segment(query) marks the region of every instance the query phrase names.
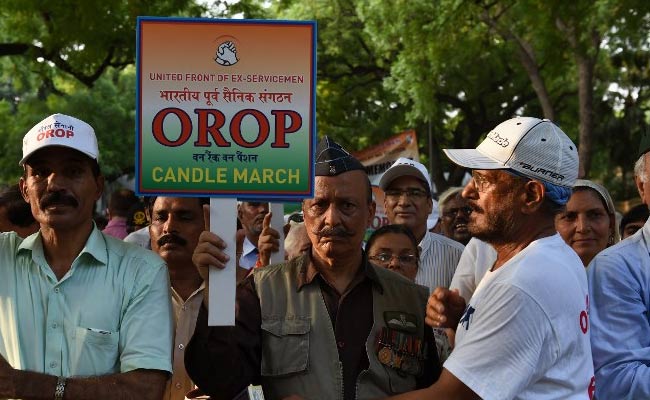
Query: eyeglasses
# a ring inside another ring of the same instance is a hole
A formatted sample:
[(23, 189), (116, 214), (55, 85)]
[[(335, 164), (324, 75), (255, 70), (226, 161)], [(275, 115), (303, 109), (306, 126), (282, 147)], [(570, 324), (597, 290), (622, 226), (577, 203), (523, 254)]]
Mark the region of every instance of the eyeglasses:
[(403, 190), (397, 189), (387, 189), (385, 192), (385, 196), (393, 200), (396, 200), (400, 198), (404, 195), (408, 198), (419, 199), (427, 197), (428, 193), (426, 191), (419, 189), (407, 189)]
[(454, 218), (460, 213), (464, 214), (465, 216), (469, 216), (473, 210), (469, 207), (461, 207), (459, 208), (452, 208), (444, 211), (442, 215), (447, 218)]
[(381, 253), (368, 257), (369, 259), (377, 262), (382, 264), (386, 264), (390, 263), (393, 258), (397, 259), (399, 264), (403, 266), (410, 266), (415, 265), (418, 259), (416, 255), (412, 254), (393, 255), (392, 253)]
[(304, 220), (303, 214), (299, 213), (293, 213), (295, 214), (291, 214), (288, 218), (288, 221), (292, 221), (297, 223), (301, 223), (305, 221)]
[(471, 175), (475, 186), (477, 191), (481, 192), (485, 192), (492, 183), (486, 178), (475, 171), (472, 171)]

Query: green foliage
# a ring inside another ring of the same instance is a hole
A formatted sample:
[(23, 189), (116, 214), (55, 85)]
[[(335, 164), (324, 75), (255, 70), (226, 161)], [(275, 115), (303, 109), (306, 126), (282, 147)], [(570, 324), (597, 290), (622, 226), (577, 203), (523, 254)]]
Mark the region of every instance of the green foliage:
[[(438, 189), (459, 184), (464, 171), (450, 164), (440, 150), (447, 147), (475, 147), (492, 126), (515, 115), (543, 116), (541, 92), (533, 86), (530, 65), (534, 67), (547, 93), (556, 122), (579, 144), (578, 60), (582, 58), (594, 61), (594, 75), (590, 85), (593, 90), (592, 168), (589, 177), (606, 183), (618, 199), (637, 196), (631, 183), (631, 171), (639, 135), (650, 126), (650, 2), (643, 0), (508, 0), (467, 2), (459, 0), (269, 0), (212, 1), (210, 6), (190, 0), (117, 0), (108, 2), (72, 0), (45, 2), (34, 0), (5, 0), (0, 11), (0, 56), (0, 83), (0, 117), (3, 155), (0, 181), (13, 181), (21, 172), (16, 164), (20, 156), (20, 141), (25, 131), (51, 112), (63, 112), (83, 118), (95, 127), (100, 141), (102, 167), (110, 176), (133, 170), (134, 159), (123, 154), (133, 154), (135, 82), (133, 71), (136, 15), (165, 16), (169, 15), (314, 20), (318, 22), (317, 118), (319, 135), (331, 135), (352, 151), (367, 147), (407, 128), (417, 129), (423, 161), (429, 163)], [(449, 178), (443, 177), (443, 171), (451, 172)]]

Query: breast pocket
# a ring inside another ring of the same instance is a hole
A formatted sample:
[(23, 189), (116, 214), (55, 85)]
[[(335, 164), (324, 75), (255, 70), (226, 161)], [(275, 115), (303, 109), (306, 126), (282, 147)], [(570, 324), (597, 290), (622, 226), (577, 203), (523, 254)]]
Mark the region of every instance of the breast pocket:
[(310, 318), (304, 318), (293, 318), (263, 319), (261, 326), (262, 332), (262, 349), (261, 372), (261, 376), (278, 376), (296, 373), (306, 370), (308, 365), (309, 351)]
[(71, 369), (72, 375), (98, 375), (119, 372), (119, 353), (118, 349), (119, 337), (119, 332), (115, 331), (107, 331), (91, 328), (76, 326), (74, 333), (74, 350), (71, 354)]

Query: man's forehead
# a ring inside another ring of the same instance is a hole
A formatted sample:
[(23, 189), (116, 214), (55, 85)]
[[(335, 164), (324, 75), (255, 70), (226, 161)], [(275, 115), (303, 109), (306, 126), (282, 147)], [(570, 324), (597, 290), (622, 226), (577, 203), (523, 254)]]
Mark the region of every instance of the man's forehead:
[(25, 164), (29, 166), (34, 165), (39, 165), (52, 162), (60, 163), (62, 161), (84, 163), (92, 160), (80, 152), (75, 150), (63, 147), (51, 146), (40, 150), (36, 152), (26, 160)]
[(191, 211), (195, 211), (195, 209), (202, 209), (201, 205), (198, 198), (170, 197), (157, 197), (154, 203), (153, 207), (154, 211), (165, 209), (168, 210), (182, 211), (184, 210)]
[(425, 182), (415, 177), (411, 176), (401, 176), (392, 180), (388, 186), (389, 189), (400, 188), (411, 188), (415, 187), (420, 188), (426, 190), (427, 187)]

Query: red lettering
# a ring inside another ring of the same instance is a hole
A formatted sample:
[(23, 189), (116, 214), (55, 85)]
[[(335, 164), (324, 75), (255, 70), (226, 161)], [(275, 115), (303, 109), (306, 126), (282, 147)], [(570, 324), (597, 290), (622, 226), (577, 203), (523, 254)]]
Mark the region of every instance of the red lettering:
[[(295, 132), (301, 128), (302, 124), (302, 119), (299, 113), (289, 110), (274, 110), (270, 113), (275, 116), (275, 140), (270, 146), (274, 148), (285, 148), (289, 147), (285, 139), (286, 134)], [(289, 127), (285, 125), (287, 115), (290, 120)]]
[[(265, 115), (260, 111), (252, 109), (245, 109), (236, 113), (230, 123), (230, 130), (233, 141), (242, 147), (249, 148), (259, 147), (261, 145), (267, 140), (270, 130), (270, 125)], [(249, 115), (253, 116), (256, 120), (258, 125), (258, 133), (256, 139), (252, 142), (246, 141), (242, 135), (241, 130), (241, 126), (243, 118)]]
[[(183, 145), (190, 137), (192, 130), (192, 123), (190, 118), (182, 109), (176, 108), (167, 108), (158, 112), (154, 118), (152, 124), (152, 130), (154, 138), (161, 144), (170, 147), (175, 147)], [(181, 124), (181, 131), (179, 137), (173, 141), (168, 139), (164, 130), (164, 121), (168, 114), (176, 115)]]
[[(246, 109), (238, 111), (233, 117), (229, 124), (230, 132), (230, 138), (239, 146), (246, 148), (255, 148), (264, 144), (269, 138), (271, 129), (270, 123), (265, 114), (258, 110), (252, 109)], [(159, 111), (154, 117), (152, 124), (152, 132), (156, 141), (164, 146), (175, 147), (184, 145), (190, 138), (193, 128), (191, 117), (184, 110), (177, 108), (166, 108)], [(226, 117), (222, 111), (215, 109), (193, 109), (198, 116), (197, 137), (193, 144), (197, 147), (208, 147), (212, 145), (211, 140), (219, 147), (231, 147), (231, 141), (227, 140), (221, 131), (226, 123)], [(286, 141), (286, 135), (298, 131), (302, 125), (302, 118), (297, 112), (289, 110), (277, 110), (272, 112), (275, 118), (275, 137), (270, 146), (276, 148), (286, 148), (291, 147)], [(165, 132), (165, 120), (170, 115), (174, 115), (180, 123), (180, 132), (176, 133), (176, 139), (170, 138), (169, 132)], [(248, 132), (242, 133), (242, 125), (247, 117), (253, 117), (257, 126), (256, 136), (250, 140), (252, 133)], [(38, 140), (52, 135), (52, 130), (38, 135)], [(62, 130), (55, 135), (60, 136), (64, 134)], [(73, 132), (68, 131), (69, 136), (73, 136)], [(287, 116), (289, 120), (287, 125)]]
[(589, 326), (588, 318), (589, 302), (589, 298), (587, 294), (586, 297), (586, 310), (583, 310), (580, 314), (580, 327), (584, 335), (585, 334), (586, 334), (588, 330), (588, 324)]
[(580, 327), (584, 335), (585, 334), (586, 334), (588, 330), (588, 317), (587, 312), (583, 310), (580, 314)]
[(588, 388), (588, 395), (590, 400), (593, 399), (595, 392), (595, 377), (592, 377)]
[[(220, 131), (225, 123), (225, 115), (217, 109), (195, 109), (194, 111), (198, 116), (198, 137), (194, 144), (195, 146), (206, 147), (212, 146), (208, 139), (208, 132), (210, 135), (218, 147), (231, 147), (230, 143), (226, 141)], [(208, 125), (208, 116), (214, 116), (214, 122), (210, 125)]]

